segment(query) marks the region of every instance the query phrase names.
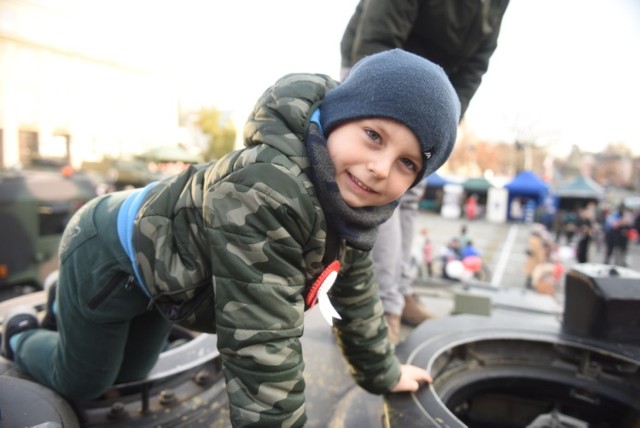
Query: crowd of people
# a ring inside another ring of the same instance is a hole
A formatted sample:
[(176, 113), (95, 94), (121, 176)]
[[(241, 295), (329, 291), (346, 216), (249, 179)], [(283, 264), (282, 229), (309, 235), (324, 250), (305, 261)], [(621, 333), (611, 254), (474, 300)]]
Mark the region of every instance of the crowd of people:
[[(531, 228), (527, 243), (526, 256), (523, 287), (545, 294), (556, 294), (562, 284), (567, 264), (584, 263), (594, 263), (629, 267), (629, 245), (640, 244), (640, 210), (627, 207), (622, 203), (617, 204), (614, 209), (610, 209), (607, 203), (598, 204), (590, 202), (574, 210), (562, 209), (554, 210), (554, 214), (545, 219), (545, 215), (539, 209), (531, 215), (531, 221), (522, 224)], [(483, 266), (481, 254), (474, 247), (470, 236), (467, 222), (470, 218), (465, 218), (458, 235), (451, 237), (442, 248), (434, 248), (432, 240), (427, 229), (423, 229), (417, 239), (417, 248), (421, 248), (423, 257), (418, 266), (418, 251), (414, 251), (413, 259), (418, 273), (423, 279), (436, 277), (448, 280), (458, 280), (469, 274), (469, 270)]]
[(556, 212), (550, 225), (545, 225), (552, 235), (554, 243), (574, 247), (577, 262), (581, 263), (594, 262), (627, 266), (627, 256), (629, 243), (638, 242), (638, 230), (640, 230), (640, 210), (634, 210), (621, 203), (612, 208), (607, 204), (590, 203), (583, 207), (573, 210), (561, 209)]
[(548, 294), (556, 293), (563, 274), (562, 259), (571, 258), (578, 263), (598, 263), (625, 267), (629, 266), (628, 255), (629, 245), (640, 243), (638, 231), (640, 230), (640, 210), (634, 210), (620, 203), (611, 210), (606, 202), (599, 206), (594, 201), (574, 210), (558, 209), (547, 223), (533, 223), (527, 251), (527, 260), (525, 268), (526, 280), (526, 287)]
[(435, 248), (428, 227), (423, 227), (414, 241), (414, 249), (411, 255), (410, 262), (416, 276), (422, 280), (441, 279), (452, 281), (459, 281), (468, 280), (473, 278), (483, 281), (489, 281), (488, 268), (483, 264), (481, 252), (474, 243), (470, 236), (467, 224), (463, 223), (460, 227), (459, 234), (452, 236), (441, 248)]

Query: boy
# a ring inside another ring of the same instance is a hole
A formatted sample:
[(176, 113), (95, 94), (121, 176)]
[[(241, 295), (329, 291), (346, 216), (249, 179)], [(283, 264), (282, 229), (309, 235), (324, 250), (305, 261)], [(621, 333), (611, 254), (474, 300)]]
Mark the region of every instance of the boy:
[[(418, 390), (419, 382), (430, 382), (429, 374), (421, 368), (399, 364), (390, 345), (369, 257), (379, 225), (391, 215), (402, 193), (443, 164), (453, 148), (460, 106), (443, 69), (426, 60), (398, 49), (363, 59), (343, 84), (318, 74), (294, 74), (283, 77), (260, 98), (245, 127), (245, 147), (216, 161), (140, 189), (107, 195), (90, 202), (69, 222), (60, 245), (60, 267), (56, 301), (58, 332), (37, 328), (37, 320), (26, 312), (7, 319), (2, 352), (41, 383), (72, 399), (100, 397), (113, 383), (143, 378), (155, 363), (174, 321), (196, 330), (216, 333), (227, 386), (232, 421), (235, 426), (302, 426), (305, 422), (303, 364), (299, 340), (303, 331), (304, 312), (319, 299), (323, 313), (333, 313), (335, 332), (357, 383), (372, 393)], [(334, 285), (316, 282), (317, 277), (334, 279), (338, 275)]]

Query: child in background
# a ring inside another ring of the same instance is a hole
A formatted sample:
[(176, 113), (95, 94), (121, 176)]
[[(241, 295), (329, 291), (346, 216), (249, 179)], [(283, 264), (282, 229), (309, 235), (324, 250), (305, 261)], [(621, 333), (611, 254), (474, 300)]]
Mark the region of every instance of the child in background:
[(471, 240), (468, 240), (462, 249), (461, 256), (461, 258), (464, 259), (468, 257), (474, 257), (472, 256), (479, 257), (480, 255), (479, 250), (476, 248)]
[(432, 264), (433, 260), (433, 245), (429, 235), (429, 230), (425, 226), (421, 231), (423, 242), (422, 246), (423, 264), (426, 269), (428, 277), (433, 277), (433, 268)]

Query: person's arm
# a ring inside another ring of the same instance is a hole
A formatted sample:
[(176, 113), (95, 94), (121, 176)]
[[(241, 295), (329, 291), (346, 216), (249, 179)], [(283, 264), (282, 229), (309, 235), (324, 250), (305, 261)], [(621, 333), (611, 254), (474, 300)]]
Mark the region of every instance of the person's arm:
[(458, 95), (461, 103), (461, 118), (463, 117), (471, 100), (480, 86), (483, 76), (487, 72), (490, 60), (497, 47), (503, 17), (509, 2), (494, 2), (489, 5), (493, 8), (486, 12), (479, 11), (478, 15), (483, 18), (484, 22), (477, 24), (479, 28), (476, 37), (480, 38), (482, 42), (466, 60), (460, 64), (456, 70), (448, 73), (450, 80)]
[(342, 352), (349, 364), (350, 371), (356, 383), (371, 393), (384, 393), (417, 390), (420, 385), (432, 381), (426, 370), (410, 365), (401, 365), (394, 353), (394, 348), (388, 340), (386, 324), (384, 320), (377, 284), (373, 279), (371, 260), (367, 252), (349, 250), (344, 258), (343, 269), (335, 284), (330, 291), (331, 301), (342, 319), (335, 321), (335, 329)]
[[(419, 11), (421, 0), (400, 0), (396, 1), (380, 0), (363, 0), (358, 7), (359, 18), (357, 27), (353, 33), (349, 62), (351, 66), (364, 57), (379, 52), (403, 47), (411, 31)], [(347, 53), (346, 49), (342, 49), (343, 58)]]
[(399, 362), (395, 356), (393, 347), (387, 338), (387, 326), (384, 319), (382, 306), (379, 300), (379, 293), (377, 285), (373, 278), (372, 261), (369, 253), (353, 249), (349, 249), (342, 259), (343, 265), (335, 284), (330, 291), (331, 301), (342, 319), (334, 321), (335, 329), (342, 352), (350, 366), (350, 371), (356, 383), (371, 393), (387, 393), (398, 383), (401, 374)]
[(458, 70), (449, 74), (449, 78), (457, 93), (461, 104), (461, 117), (463, 117), (468, 107), (471, 100), (477, 91), (488, 68), (490, 59), (497, 47), (497, 41), (499, 33), (499, 27), (473, 55), (460, 65)]
[(303, 364), (300, 340), (303, 330), (304, 306), (303, 302), (305, 250), (301, 245), (313, 240), (313, 205), (310, 198), (300, 196), (293, 205), (289, 195), (300, 195), (300, 186), (287, 173), (265, 164), (251, 166), (236, 174), (238, 179), (218, 183), (207, 197), (207, 204), (212, 213), (208, 225), (215, 300), (218, 344), (227, 386), (232, 423), (236, 426), (302, 426), (305, 422)]
[(361, 0), (357, 6), (346, 27), (340, 43), (341, 61), (341, 80), (344, 80), (350, 69), (354, 64), (352, 61), (352, 51), (356, 33), (359, 25), (363, 7), (367, 0)]

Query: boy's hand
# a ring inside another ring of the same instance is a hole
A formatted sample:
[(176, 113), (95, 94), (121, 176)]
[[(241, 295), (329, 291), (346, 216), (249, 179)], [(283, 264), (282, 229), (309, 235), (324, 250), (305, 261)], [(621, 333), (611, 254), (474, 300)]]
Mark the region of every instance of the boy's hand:
[(391, 392), (414, 392), (418, 390), (422, 383), (431, 383), (432, 379), (428, 371), (413, 365), (401, 365), (401, 376), (398, 382), (391, 390)]

